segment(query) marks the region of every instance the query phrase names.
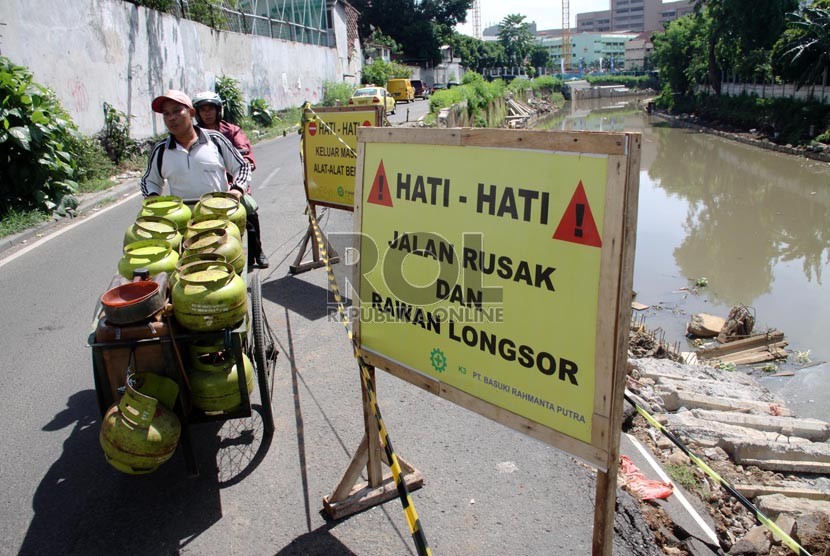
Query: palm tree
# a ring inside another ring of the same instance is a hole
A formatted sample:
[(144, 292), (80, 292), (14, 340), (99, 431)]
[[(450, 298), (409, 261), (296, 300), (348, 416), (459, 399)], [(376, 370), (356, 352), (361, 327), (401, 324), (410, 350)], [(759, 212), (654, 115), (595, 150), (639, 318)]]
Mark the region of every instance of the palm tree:
[(789, 27), (792, 31), (791, 40), (785, 47), (781, 57), (794, 66), (802, 68), (797, 79), (798, 89), (806, 84), (813, 84), (818, 81), (818, 77), (822, 76), (822, 82), (826, 85), (830, 63), (830, 9), (812, 6), (803, 8), (799, 11), (792, 13)]
[(505, 50), (506, 58), (510, 61), (520, 65), (524, 64), (525, 58), (533, 41), (533, 36), (530, 31), (529, 24), (523, 21), (526, 16), (518, 14), (510, 14), (503, 19), (500, 25), (498, 37)]

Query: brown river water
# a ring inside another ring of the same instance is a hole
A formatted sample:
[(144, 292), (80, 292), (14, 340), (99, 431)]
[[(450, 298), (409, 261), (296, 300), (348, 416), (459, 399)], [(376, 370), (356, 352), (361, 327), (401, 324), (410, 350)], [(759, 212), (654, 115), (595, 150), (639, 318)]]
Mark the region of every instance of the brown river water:
[[(680, 342), (681, 352), (696, 349), (685, 336), (685, 326), (693, 314), (703, 312), (726, 318), (733, 305), (744, 304), (754, 310), (756, 332), (772, 328), (784, 331), (791, 357), (774, 372), (792, 371), (793, 377), (772, 377), (760, 364), (738, 368), (757, 376), (766, 387), (777, 394), (800, 416), (830, 421), (830, 345), (827, 334), (830, 327), (830, 187), (830, 164), (781, 154), (688, 129), (673, 128), (661, 118), (644, 114), (637, 99), (605, 99), (566, 104), (563, 111), (540, 122), (534, 129), (609, 131), (634, 131), (643, 133), (634, 286), (638, 301), (651, 307), (641, 313), (649, 329), (663, 329), (667, 342)], [(707, 287), (694, 287), (699, 278), (706, 278)]]

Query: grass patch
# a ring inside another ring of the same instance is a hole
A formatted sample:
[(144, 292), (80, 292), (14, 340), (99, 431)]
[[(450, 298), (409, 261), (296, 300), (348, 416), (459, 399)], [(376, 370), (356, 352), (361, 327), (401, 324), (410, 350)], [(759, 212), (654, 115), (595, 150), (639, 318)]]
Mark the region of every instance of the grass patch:
[(667, 464), (664, 468), (673, 481), (690, 492), (697, 492), (700, 488), (699, 483), (694, 473), (693, 469), (686, 465), (679, 465)]
[(39, 210), (23, 211), (11, 209), (0, 217), (0, 237), (6, 237), (20, 232), (48, 220), (49, 215)]
[(79, 183), (77, 193), (80, 194), (92, 193), (106, 190), (116, 184), (108, 178), (97, 178), (95, 179), (89, 180)]

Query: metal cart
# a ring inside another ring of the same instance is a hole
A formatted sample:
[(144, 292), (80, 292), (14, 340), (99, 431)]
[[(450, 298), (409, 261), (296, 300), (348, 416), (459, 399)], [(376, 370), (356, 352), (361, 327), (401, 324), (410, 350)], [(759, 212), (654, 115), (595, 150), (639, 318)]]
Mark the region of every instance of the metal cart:
[[(150, 371), (167, 376), (179, 384), (179, 396), (174, 410), (180, 419), (182, 427), (180, 443), (189, 475), (198, 475), (198, 468), (190, 437), (189, 426), (196, 423), (250, 417), (252, 409), (245, 373), (242, 369), (243, 352), (248, 356), (253, 365), (259, 387), (264, 433), (269, 438), (275, 429), (271, 400), (271, 391), (278, 353), (273, 332), (268, 325), (263, 309), (261, 283), (257, 273), (242, 276), (247, 280), (248, 310), (246, 317), (234, 327), (211, 332), (196, 332), (184, 330), (167, 310), (156, 316), (154, 322), (137, 325), (140, 337), (136, 337), (129, 327), (119, 328), (113, 338), (101, 339), (100, 328), (106, 325), (100, 301), (96, 310), (88, 343), (92, 350), (93, 374), (99, 408), (102, 416), (118, 399), (117, 389), (124, 384), (114, 384), (130, 372), (141, 371), (141, 359), (149, 360), (147, 354), (153, 354), (156, 367)], [(242, 400), (241, 405), (233, 411), (207, 413), (191, 406), (188, 379), (181, 355), (190, 341), (223, 341), (226, 350), (230, 350), (237, 364), (239, 389)], [(110, 287), (117, 285), (121, 279), (116, 275)]]

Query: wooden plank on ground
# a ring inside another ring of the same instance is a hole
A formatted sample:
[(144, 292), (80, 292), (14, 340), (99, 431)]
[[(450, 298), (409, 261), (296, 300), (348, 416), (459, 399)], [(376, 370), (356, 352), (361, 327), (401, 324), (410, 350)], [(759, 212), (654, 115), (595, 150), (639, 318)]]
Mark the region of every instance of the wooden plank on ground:
[(786, 351), (782, 349), (788, 343), (782, 342), (774, 347), (766, 348), (759, 348), (729, 355), (723, 356), (710, 361), (719, 361), (725, 363), (732, 363), (739, 365), (751, 364), (779, 359), (785, 359), (788, 355)]
[(724, 355), (746, 350), (752, 348), (765, 346), (784, 341), (784, 336), (783, 332), (777, 331), (770, 331), (769, 333), (756, 335), (744, 339), (726, 343), (712, 348), (708, 348), (697, 350), (698, 359), (714, 359)]

